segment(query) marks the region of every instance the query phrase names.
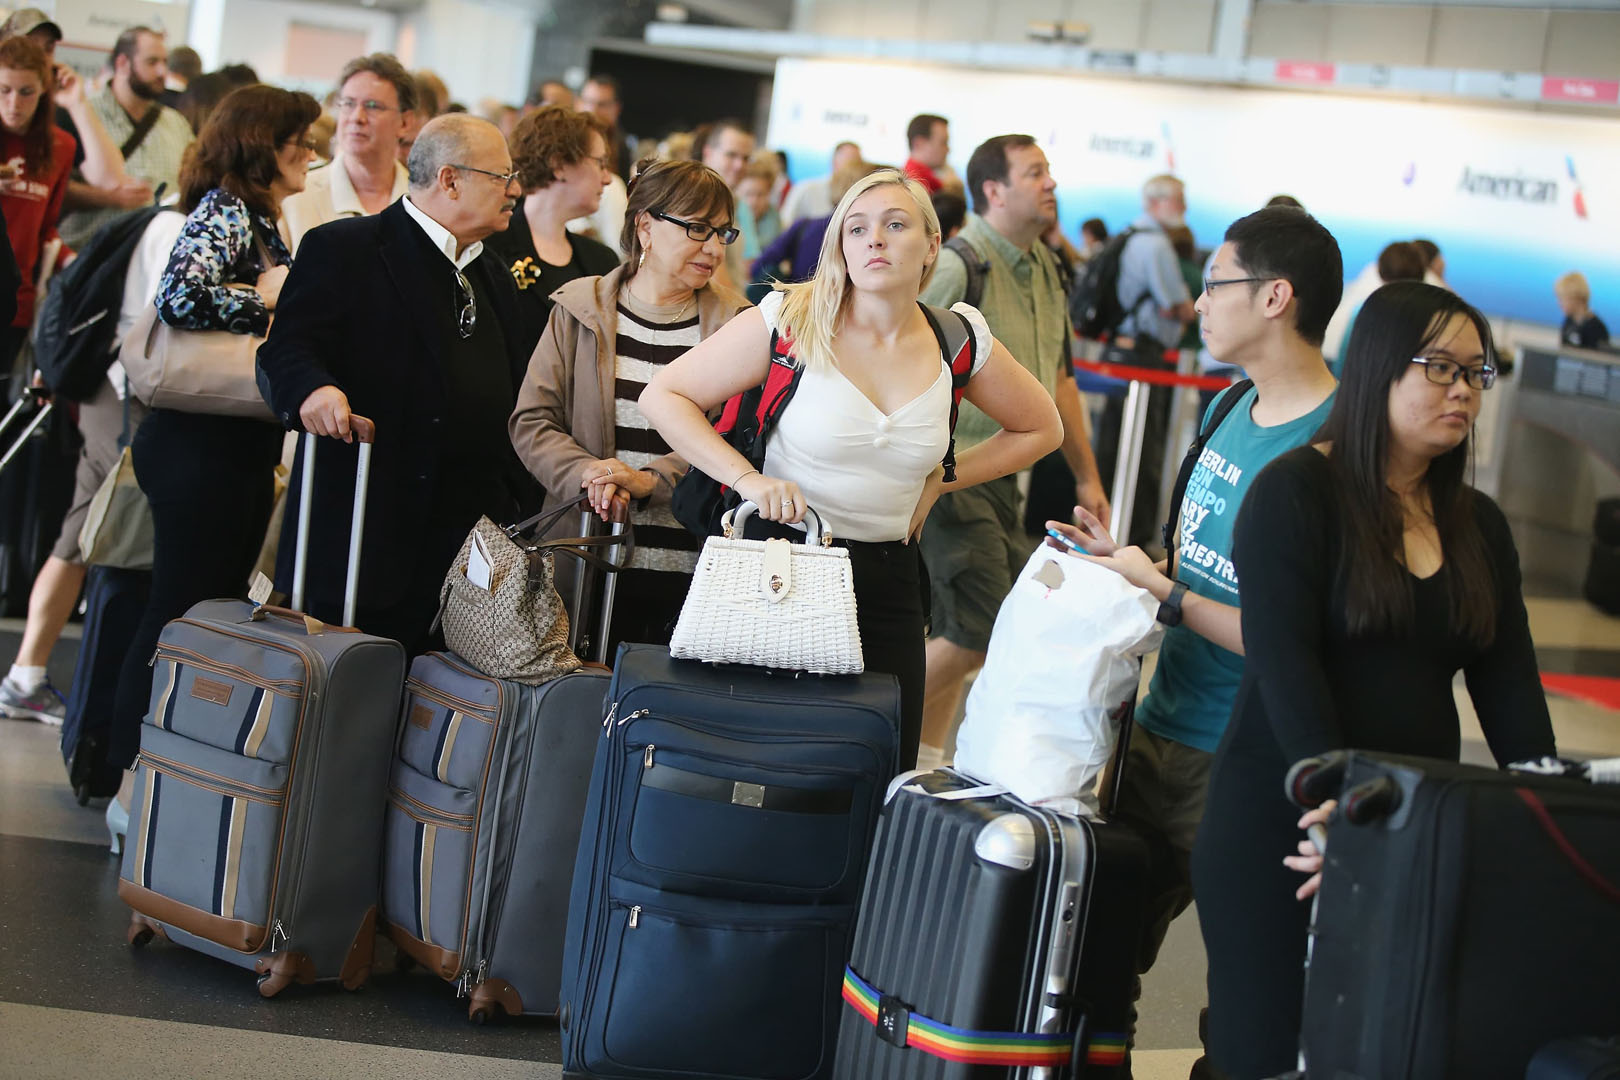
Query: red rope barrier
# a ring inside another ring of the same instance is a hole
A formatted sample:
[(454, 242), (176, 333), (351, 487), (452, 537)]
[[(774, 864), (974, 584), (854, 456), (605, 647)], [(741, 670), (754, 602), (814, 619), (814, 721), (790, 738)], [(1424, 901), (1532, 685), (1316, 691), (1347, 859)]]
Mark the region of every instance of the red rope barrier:
[(1127, 381), (1136, 381), (1161, 386), (1185, 386), (1203, 390), (1219, 391), (1232, 385), (1233, 379), (1221, 376), (1185, 375), (1170, 371), (1103, 362), (1089, 361), (1076, 358), (1073, 362), (1074, 367), (1095, 374)]

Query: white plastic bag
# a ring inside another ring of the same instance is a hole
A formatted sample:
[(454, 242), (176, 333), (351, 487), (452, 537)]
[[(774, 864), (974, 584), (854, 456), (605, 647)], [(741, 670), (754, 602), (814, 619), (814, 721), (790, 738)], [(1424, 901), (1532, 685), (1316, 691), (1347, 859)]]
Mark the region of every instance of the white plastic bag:
[(1138, 692), (1139, 658), (1157, 647), (1163, 628), (1156, 620), (1158, 601), (1113, 571), (1043, 545), (1031, 557), (998, 612), (984, 666), (969, 695), (957, 742), (955, 765), (972, 776), (1004, 786), (1023, 801), (1070, 813), (1095, 813), (1098, 805), (1093, 789), (1117, 742), (1121, 720)]

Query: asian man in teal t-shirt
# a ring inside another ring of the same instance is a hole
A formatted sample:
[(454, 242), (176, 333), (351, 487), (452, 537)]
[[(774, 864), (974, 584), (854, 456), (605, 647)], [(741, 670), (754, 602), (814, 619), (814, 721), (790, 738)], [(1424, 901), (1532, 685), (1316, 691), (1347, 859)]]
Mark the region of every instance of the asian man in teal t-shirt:
[[(1196, 304), (1205, 343), (1219, 363), (1241, 368), (1253, 382), (1206, 443), (1179, 509), (1174, 578), (1137, 547), (1117, 547), (1098, 519), (1076, 508), (1082, 527), (1062, 526), (1099, 564), (1111, 567), (1161, 601), (1159, 617), (1168, 627), (1120, 777), (1114, 816), (1146, 836), (1153, 854), (1151, 898), (1138, 964), (1139, 974), (1150, 969), (1170, 924), (1192, 901), (1188, 861), (1203, 808), (1214, 752), (1224, 732), (1243, 671), (1239, 582), (1230, 562), (1233, 526), (1247, 485), (1271, 459), (1310, 440), (1328, 414), (1337, 385), (1320, 351), (1324, 332), (1343, 292), (1342, 256), (1333, 235), (1303, 210), (1274, 206), (1234, 222), (1212, 260)], [(1201, 1060), (1192, 1076), (1205, 1075)]]

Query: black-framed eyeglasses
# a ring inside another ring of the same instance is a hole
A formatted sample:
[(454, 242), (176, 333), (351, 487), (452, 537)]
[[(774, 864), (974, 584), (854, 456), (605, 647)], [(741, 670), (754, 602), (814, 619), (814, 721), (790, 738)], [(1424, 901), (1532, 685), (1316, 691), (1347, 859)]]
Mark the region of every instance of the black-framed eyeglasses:
[(504, 190), (519, 178), (519, 173), (516, 169), (508, 173), (499, 173), (476, 167), (459, 164), (454, 164), (450, 167), (481, 174), (501, 181)]
[(1490, 389), (1494, 384), (1497, 373), (1496, 368), (1489, 364), (1466, 366), (1451, 360), (1420, 357), (1413, 357), (1411, 363), (1424, 365), (1428, 381), (1439, 385), (1452, 386), (1462, 377), (1472, 389), (1482, 391)]
[(460, 269), (457, 269), (455, 274), (459, 292), (458, 333), (462, 339), (469, 339), (476, 329), (477, 312), (476, 299), (470, 284)]
[(729, 245), (736, 241), (740, 235), (740, 230), (734, 227), (716, 227), (704, 222), (696, 222), (680, 219), (661, 211), (652, 211), (650, 216), (683, 227), (691, 240), (705, 243), (711, 236), (718, 235), (723, 244)]
[(1205, 293), (1212, 293), (1217, 287), (1229, 284), (1244, 283), (1257, 283), (1278, 280), (1274, 277), (1251, 277), (1216, 279), (1204, 278), (1202, 284)]

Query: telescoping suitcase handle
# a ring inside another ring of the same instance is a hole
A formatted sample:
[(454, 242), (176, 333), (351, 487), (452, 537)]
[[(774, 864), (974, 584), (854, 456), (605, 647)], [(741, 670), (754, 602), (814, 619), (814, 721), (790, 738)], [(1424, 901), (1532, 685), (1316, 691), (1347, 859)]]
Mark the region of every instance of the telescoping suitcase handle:
[(0, 472), (4, 469), (23, 448), (39, 427), (44, 424), (54, 409), (54, 404), (50, 399), (49, 391), (34, 387), (27, 387), (0, 423), (0, 434), (10, 427), (15, 418), (31, 405), (37, 406), (38, 410), (28, 422), (17, 439), (0, 456)]
[[(355, 626), (360, 548), (362, 542), (372, 449), (371, 442), (361, 441), (359, 446), (343, 605), (343, 622), (345, 626)], [(303, 438), (303, 457), (297, 526), (294, 573), (291, 606), (299, 612), (305, 611), (305, 589), (315, 461), (318, 438), (314, 433), (306, 432)]]

